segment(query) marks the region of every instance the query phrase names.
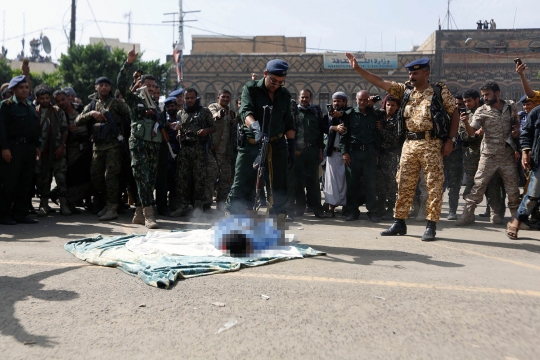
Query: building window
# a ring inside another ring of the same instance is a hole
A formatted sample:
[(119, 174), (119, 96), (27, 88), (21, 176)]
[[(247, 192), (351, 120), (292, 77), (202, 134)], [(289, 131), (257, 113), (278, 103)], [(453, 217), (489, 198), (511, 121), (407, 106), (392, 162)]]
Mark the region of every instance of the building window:
[(330, 104), (330, 100), (329, 93), (319, 93), (319, 106), (324, 109), (326, 109), (326, 105), (329, 104)]
[(540, 41), (535, 41), (531, 43), (529, 47), (531, 52), (540, 52)]
[(205, 96), (205, 105), (207, 106), (212, 103), (215, 102), (216, 102), (216, 94), (213, 92), (207, 92)]

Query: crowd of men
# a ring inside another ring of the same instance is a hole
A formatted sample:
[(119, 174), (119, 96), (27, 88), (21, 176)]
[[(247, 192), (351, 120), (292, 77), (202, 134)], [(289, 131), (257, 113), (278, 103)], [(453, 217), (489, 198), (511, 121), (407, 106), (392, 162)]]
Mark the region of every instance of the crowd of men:
[[(115, 220), (134, 205), (133, 223), (152, 229), (159, 227), (153, 211), (163, 216), (180, 217), (192, 211), (209, 211), (215, 199), (217, 210), (229, 216), (250, 212), (264, 204), (280, 221), (290, 221), (308, 212), (319, 218), (335, 218), (337, 206), (347, 221), (359, 220), (361, 205), (365, 204), (369, 221), (393, 220), (392, 226), (380, 234), (386, 236), (407, 234), (405, 220), (412, 216), (427, 223), (422, 240), (433, 241), (441, 214), (443, 192), (448, 188), (449, 206), (448, 218), (460, 227), (474, 223), (476, 206), (487, 196), (488, 207), (485, 215), (495, 224), (503, 223), (506, 195), (512, 219), (505, 232), (515, 240), (519, 229), (529, 229), (535, 218), (539, 193), (537, 177), (539, 123), (536, 106), (540, 104), (540, 91), (532, 90), (525, 77), (526, 64), (516, 64), (526, 95), (520, 100), (524, 111), (518, 112), (515, 102), (502, 99), (499, 85), (490, 81), (480, 88), (453, 95), (443, 83), (429, 84), (430, 59), (424, 58), (408, 64), (409, 81), (405, 84), (385, 80), (359, 66), (354, 56), (347, 54), (351, 67), (368, 81), (387, 92), (384, 100), (364, 90), (357, 92), (354, 106), (348, 106), (348, 96), (342, 92), (335, 92), (325, 111), (312, 103), (313, 94), (307, 87), (294, 100), (284, 86), (289, 64), (279, 58), (268, 62), (263, 78), (248, 81), (236, 103), (238, 114), (231, 109), (232, 93), (226, 89), (220, 90), (216, 102), (204, 108), (194, 87), (175, 90), (167, 97), (162, 111), (157, 101), (160, 93), (153, 76), (136, 71), (132, 65), (139, 55), (131, 50), (118, 75), (118, 89), (113, 93), (110, 79), (101, 76), (95, 80), (95, 92), (86, 106), (80, 105), (72, 88), (55, 90), (41, 84), (34, 89), (34, 102), (29, 102), (30, 86), (26, 75), (16, 76), (2, 90), (3, 101), (0, 107), (0, 224), (37, 223), (32, 213), (42, 217), (55, 212), (49, 202), (58, 203), (60, 215), (79, 214), (83, 207), (97, 215), (100, 221)], [(464, 177), (467, 181), (462, 195), (466, 205), (458, 219), (458, 202)], [(520, 200), (519, 185), (530, 177), (529, 192)], [(38, 209), (31, 206), (34, 195), (40, 198)], [(325, 202), (321, 201), (321, 181)], [(51, 189), (53, 175), (56, 187)]]

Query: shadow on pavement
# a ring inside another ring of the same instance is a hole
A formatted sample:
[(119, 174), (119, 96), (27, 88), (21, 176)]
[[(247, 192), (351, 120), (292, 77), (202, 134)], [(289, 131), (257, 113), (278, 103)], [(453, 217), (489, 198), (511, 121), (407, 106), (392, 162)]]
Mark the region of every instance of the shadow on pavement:
[(437, 237), (437, 240), (450, 242), (455, 243), (477, 245), (493, 247), (516, 250), (523, 250), (538, 254), (540, 254), (540, 245), (525, 243), (521, 243), (516, 241), (525, 240), (534, 240), (538, 241), (538, 239), (526, 238), (521, 238), (517, 240), (513, 240), (512, 242), (504, 242), (504, 240), (501, 242), (479, 241), (471, 240), (456, 239), (442, 238)]
[(19, 319), (15, 317), (15, 304), (31, 297), (47, 301), (65, 301), (74, 299), (78, 297), (78, 293), (72, 291), (58, 290), (43, 290), (44, 284), (39, 283), (43, 280), (78, 268), (75, 266), (36, 273), (25, 277), (0, 276), (0, 287), (2, 295), (0, 299), (0, 317), (2, 320), (0, 323), (0, 334), (3, 336), (10, 336), (21, 343), (30, 342), (43, 347), (51, 347), (58, 344), (45, 335), (35, 335), (28, 333), (20, 323)]
[(370, 265), (377, 261), (394, 261), (401, 262), (408, 261), (417, 262), (429, 265), (444, 267), (462, 267), (465, 265), (456, 263), (434, 260), (431, 256), (392, 250), (375, 250), (359, 249), (343, 247), (333, 247), (317, 245), (315, 246), (316, 250), (326, 252), (328, 256), (316, 257), (314, 259), (346, 263), (350, 264), (351, 262), (346, 260), (337, 258), (330, 255), (343, 255), (352, 256), (354, 259), (354, 263), (361, 265)]

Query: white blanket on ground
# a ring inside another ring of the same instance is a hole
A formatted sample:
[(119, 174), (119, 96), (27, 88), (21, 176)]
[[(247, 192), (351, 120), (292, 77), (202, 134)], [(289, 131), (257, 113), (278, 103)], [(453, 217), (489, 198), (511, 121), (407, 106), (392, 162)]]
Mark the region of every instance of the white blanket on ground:
[[(195, 230), (183, 232), (164, 232), (156, 231), (148, 232), (145, 237), (139, 237), (129, 240), (126, 244), (126, 248), (135, 253), (143, 255), (162, 253), (168, 255), (193, 256), (224, 256), (223, 252), (214, 246), (214, 229), (207, 230)], [(294, 246), (281, 246), (262, 251), (252, 255), (254, 257), (286, 257), (303, 258), (301, 254)], [(296, 235), (290, 234), (285, 235), (287, 242), (292, 242), (296, 240)]]

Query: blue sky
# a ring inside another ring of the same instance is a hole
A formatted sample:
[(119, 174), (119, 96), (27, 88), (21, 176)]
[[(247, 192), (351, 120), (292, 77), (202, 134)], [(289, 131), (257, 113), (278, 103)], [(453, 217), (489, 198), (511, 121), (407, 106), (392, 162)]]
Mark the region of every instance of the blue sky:
[[(186, 14), (186, 19), (199, 21), (186, 23), (185, 34), (186, 54), (191, 50), (191, 34), (204, 35), (215, 33), (240, 36), (268, 35), (305, 36), (309, 53), (328, 50), (341, 51), (400, 51), (409, 50), (412, 44), (419, 45), (437, 28), (439, 18), (443, 23), (447, 7), (447, 0), (395, 0), (361, 1), (343, 0), (325, 1), (275, 0), (271, 1), (253, 0), (184, 0), (184, 11), (201, 9), (200, 13)], [(128, 42), (128, 27), (124, 14), (130, 12), (132, 21), (131, 40), (141, 44), (145, 60), (160, 59), (164, 61), (167, 54), (171, 54), (173, 41), (177, 39), (177, 29), (161, 22), (173, 19), (163, 13), (178, 12), (178, 0), (77, 0), (77, 26), (76, 43), (88, 44), (90, 37), (118, 38), (123, 42)], [(39, 37), (40, 31), (51, 39), (53, 60), (57, 59), (67, 48), (66, 32), (69, 36), (71, 0), (27, 0), (23, 2), (3, 0), (0, 15), (5, 17), (5, 29), (2, 33), (9, 58), (20, 52), (22, 35), (26, 33), (26, 52), (29, 52), (28, 42), (34, 37)], [(477, 20), (495, 19), (498, 29), (527, 28), (539, 27), (540, 1), (528, 0), (475, 2), (464, 0), (452, 0), (451, 12), (458, 29), (473, 29)]]

